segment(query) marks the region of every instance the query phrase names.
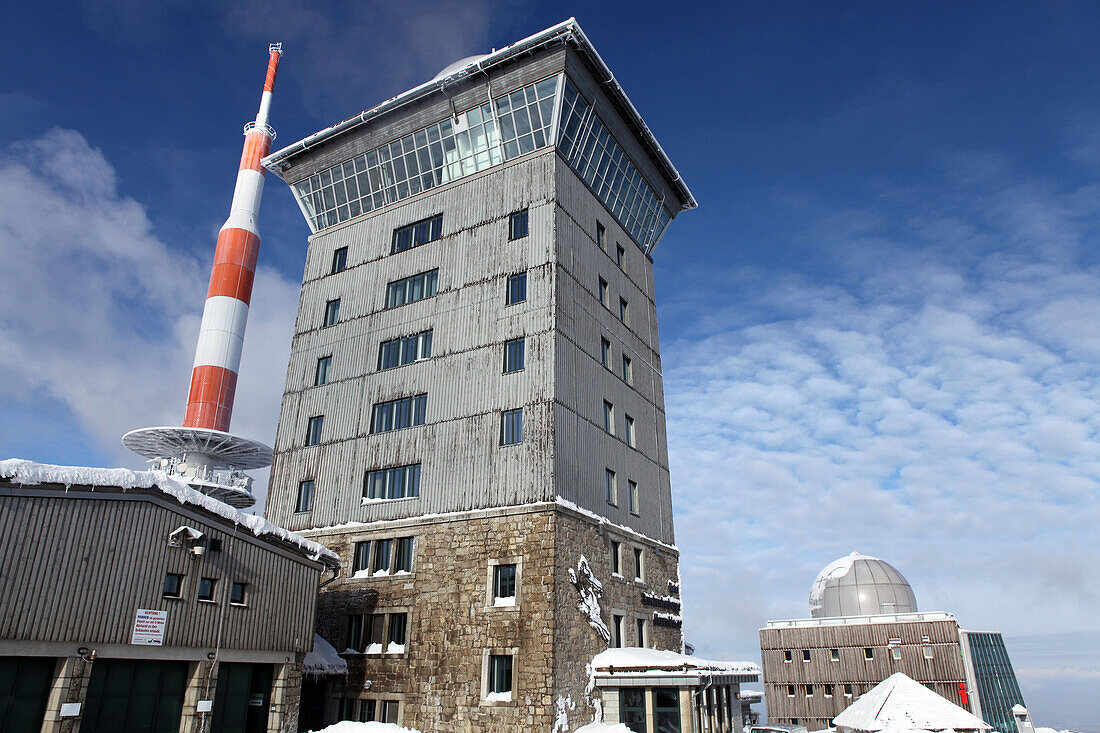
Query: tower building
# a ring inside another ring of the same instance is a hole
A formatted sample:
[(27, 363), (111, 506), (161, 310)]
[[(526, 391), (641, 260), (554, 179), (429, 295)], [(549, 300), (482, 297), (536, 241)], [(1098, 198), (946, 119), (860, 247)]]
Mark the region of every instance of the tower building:
[(810, 731), (833, 727), (833, 718), (866, 693), (899, 671), (988, 723), (1000, 733), (1018, 733), (1013, 709), (1024, 702), (1000, 633), (962, 630), (952, 614), (941, 611), (919, 611), (912, 587), (895, 567), (877, 558), (853, 553), (827, 565), (812, 584), (809, 600), (811, 618), (771, 621), (760, 632), (767, 715), (771, 723), (806, 725)]
[(424, 730), (555, 730), (560, 715), (590, 721), (592, 690), (585, 663), (610, 646), (643, 646), (682, 651), (677, 549), (674, 538), (652, 258), (671, 219), (697, 203), (662, 148), (577, 23), (571, 19), (503, 49), (458, 60), (429, 81), (270, 155), (263, 163), (290, 185), (311, 230), (266, 508), (268, 518), (341, 553), (346, 570), (320, 593), (318, 632), (348, 659), (349, 677), (315, 689), (315, 702), (303, 701), (303, 724), (338, 717), (395, 721)]

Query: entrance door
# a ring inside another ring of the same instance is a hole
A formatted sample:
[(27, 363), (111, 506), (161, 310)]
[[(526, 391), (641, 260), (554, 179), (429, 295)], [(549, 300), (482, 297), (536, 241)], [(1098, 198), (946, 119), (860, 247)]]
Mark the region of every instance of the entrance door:
[(224, 663), (219, 664), (218, 681), (214, 699), (213, 719), (211, 733), (263, 733), (267, 728), (269, 701), (273, 668), (268, 664)]
[(93, 663), (80, 733), (179, 733), (188, 665), (184, 662), (100, 659)]
[(0, 657), (0, 731), (7, 733), (38, 733), (41, 729), (56, 662), (55, 658), (35, 657)]

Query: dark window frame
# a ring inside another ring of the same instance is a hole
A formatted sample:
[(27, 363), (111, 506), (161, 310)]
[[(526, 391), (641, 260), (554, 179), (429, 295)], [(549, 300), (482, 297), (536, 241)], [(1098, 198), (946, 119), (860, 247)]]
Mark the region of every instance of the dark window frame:
[(324, 421), (324, 414), (310, 417), (307, 422), (306, 436), (304, 446), (307, 447), (320, 445)]
[(524, 209), (511, 213), (509, 217), (509, 242), (529, 236), (529, 208)]
[(491, 694), (513, 693), (514, 685), (514, 654), (489, 654), (488, 669), (487, 692)]
[(525, 370), (525, 337), (519, 337), (504, 342), (504, 357), (503, 374), (509, 374), (519, 372)]
[(337, 274), (347, 269), (347, 262), (348, 246), (343, 246), (335, 249), (333, 252), (332, 262), (329, 274)]
[[(196, 600), (200, 602), (209, 603), (215, 603), (214, 597), (216, 592), (218, 578), (206, 577), (200, 577), (196, 593)], [(208, 593), (204, 593), (204, 585), (208, 584)]]
[[(389, 310), (433, 297), (438, 294), (438, 267), (387, 283), (384, 309)], [(414, 292), (418, 286), (420, 295), (416, 297), (411, 297), (410, 292)]]
[(315, 489), (315, 479), (301, 480), (298, 486), (298, 493), (295, 505), (295, 513), (306, 513), (312, 511), (312, 506)]
[(231, 585), (230, 600), (230, 605), (239, 606), (248, 606), (249, 584), (241, 581), (233, 581)]
[(506, 300), (505, 305), (509, 306), (521, 303), (526, 302), (527, 298), (527, 271), (516, 273), (508, 277), (506, 284)]
[(340, 298), (330, 300), (326, 301), (325, 311), (324, 309), (322, 328), (331, 327), (339, 323), (339, 315), (341, 300)]
[[(162, 598), (171, 599), (178, 599), (182, 598), (183, 581), (185, 576), (181, 573), (166, 572), (164, 583), (162, 587)], [(169, 579), (174, 579), (174, 592), (169, 592)]]
[(505, 410), (501, 413), (501, 421), (500, 446), (515, 445), (523, 443), (523, 407)]
[(397, 228), (393, 232), (391, 248), (391, 254), (396, 254), (439, 240), (443, 236), (442, 232), (443, 214), (439, 213)]
[(332, 355), (319, 357), (316, 364), (314, 386), (322, 386), (329, 383), (329, 373), (331, 369)]

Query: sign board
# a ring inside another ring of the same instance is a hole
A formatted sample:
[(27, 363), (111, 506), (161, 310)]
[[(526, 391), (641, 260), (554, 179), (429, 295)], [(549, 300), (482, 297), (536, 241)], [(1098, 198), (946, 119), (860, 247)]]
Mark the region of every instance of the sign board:
[(212, 700), (197, 700), (196, 712), (201, 713), (208, 713), (212, 711)]
[(167, 610), (137, 609), (132, 633), (131, 644), (138, 645), (163, 645), (165, 629), (167, 620)]
[(60, 717), (76, 717), (80, 715), (80, 703), (76, 702), (71, 702), (67, 703), (62, 703), (60, 710)]

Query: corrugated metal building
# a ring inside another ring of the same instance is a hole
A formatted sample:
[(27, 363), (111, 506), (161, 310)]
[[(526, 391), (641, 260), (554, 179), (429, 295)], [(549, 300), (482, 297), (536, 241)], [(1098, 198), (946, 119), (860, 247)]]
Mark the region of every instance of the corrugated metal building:
[(45, 466), (24, 461), (0, 461), (0, 730), (11, 733), (56, 731), (90, 733), (117, 731), (278, 731), (294, 726), (303, 657), (312, 647), (316, 593), (324, 567), (338, 568), (338, 558), (325, 548), (200, 494), (160, 473)]

